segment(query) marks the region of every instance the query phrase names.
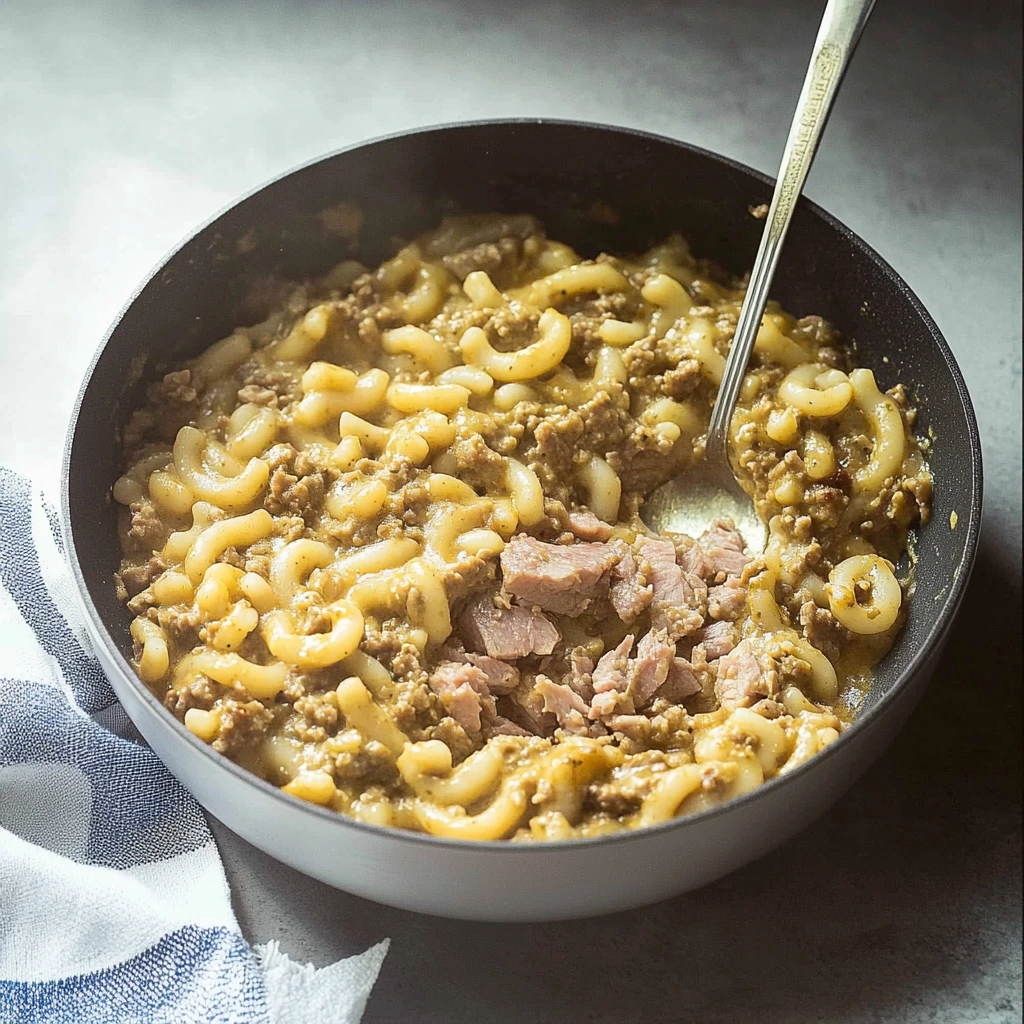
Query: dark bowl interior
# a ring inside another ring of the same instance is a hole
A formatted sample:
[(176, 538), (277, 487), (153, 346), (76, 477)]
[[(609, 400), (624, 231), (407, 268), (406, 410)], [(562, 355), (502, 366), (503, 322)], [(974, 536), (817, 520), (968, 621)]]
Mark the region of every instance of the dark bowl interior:
[[(770, 181), (746, 167), (679, 142), (621, 129), (564, 122), (523, 121), (455, 125), (382, 139), (318, 160), (259, 189), (200, 229), (157, 268), (115, 321), (84, 385), (65, 455), (65, 509), (83, 578), (98, 616), (125, 657), (130, 656), (129, 615), (115, 597), (112, 577), (120, 558), (110, 486), (124, 468), (119, 431), (151, 380), (245, 322), (246, 301), (256, 283), (274, 274), (300, 277), (324, 271), (341, 258), (355, 257), (372, 266), (393, 252), (397, 243), (435, 225), (446, 214), (465, 212), (532, 212), (542, 219), (550, 236), (571, 243), (584, 254), (637, 251), (677, 230), (689, 238), (694, 252), (741, 274), (751, 266), (763, 226), (748, 210), (770, 199)], [(957, 605), (973, 560), (981, 505), (981, 457), (976, 424), (962, 377), (936, 326), (898, 275), (870, 247), (819, 208), (803, 199), (797, 209), (771, 294), (795, 315), (818, 314), (833, 322), (856, 347), (858, 362), (873, 369), (883, 389), (901, 381), (909, 386), (920, 409), (919, 431), (935, 439), (930, 459), (936, 482), (932, 520), (919, 532), (915, 595), (906, 628), (881, 666), (866, 704), (874, 704), (893, 687), (927, 640), (944, 632)], [(366, 215), (356, 243), (332, 229), (322, 212), (342, 202), (356, 204)], [(619, 217), (594, 216), (595, 202), (612, 208)]]

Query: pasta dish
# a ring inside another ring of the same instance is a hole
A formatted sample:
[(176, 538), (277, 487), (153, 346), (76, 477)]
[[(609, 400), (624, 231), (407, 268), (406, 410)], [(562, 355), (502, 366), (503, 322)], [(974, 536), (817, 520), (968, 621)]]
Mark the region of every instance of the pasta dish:
[(292, 795), (367, 822), (469, 840), (558, 840), (650, 825), (726, 802), (803, 763), (838, 738), (904, 619), (910, 587), (894, 568), (907, 549), (909, 531), (928, 516), (931, 480), (904, 387), (883, 391), (820, 316), (793, 317), (769, 303), (730, 432), (732, 462), (769, 530), (764, 555), (750, 556), (731, 521), (712, 522), (701, 537), (651, 533), (639, 516), (645, 497), (698, 459), (745, 286), (694, 255), (678, 235), (638, 256), (584, 259), (527, 215), (451, 218), (373, 270), (347, 260), (318, 280), (276, 287), (260, 322), (244, 326), (154, 384), (123, 432), (128, 469), (112, 488), (121, 509), (122, 562), (116, 582), (131, 614), (137, 673), (188, 730), (222, 754)]

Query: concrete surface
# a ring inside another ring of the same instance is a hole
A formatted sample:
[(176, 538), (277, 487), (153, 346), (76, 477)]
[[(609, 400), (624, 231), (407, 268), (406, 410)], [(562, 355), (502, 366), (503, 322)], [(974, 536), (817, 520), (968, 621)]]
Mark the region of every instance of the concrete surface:
[[(1020, 732), (1020, 5), (885, 0), (878, 5), (840, 99), (807, 192), (875, 245), (907, 279), (937, 319), (962, 365), (982, 422), (988, 486), (982, 556), (943, 668), (899, 742), (832, 813), (777, 853), (702, 891), (644, 910), (586, 923), (504, 927), (443, 922), (383, 909), (304, 879), (218, 828), (240, 920), (251, 940), (278, 938), (290, 954), (323, 964), (391, 935), (393, 946), (366, 1014), (366, 1022), (679, 1021), (1007, 1022), (1021, 1019)], [(194, 224), (272, 174), (342, 144), (409, 126), (478, 116), (556, 115), (630, 124), (693, 141), (774, 173), (821, 6), (813, 2), (628, 3), (300, 3), (8, 2), (0, 12), (0, 460), (45, 479), (55, 479), (65, 421), (81, 375), (108, 322), (146, 270)]]

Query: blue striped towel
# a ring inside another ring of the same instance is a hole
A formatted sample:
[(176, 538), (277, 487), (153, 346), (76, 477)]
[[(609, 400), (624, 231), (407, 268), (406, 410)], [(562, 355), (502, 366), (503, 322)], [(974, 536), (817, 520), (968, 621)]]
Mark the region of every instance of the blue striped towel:
[(273, 942), (250, 949), (231, 911), (229, 891), (217, 849), (200, 807), (139, 739), (91, 652), (64, 558), (54, 510), (26, 479), (0, 467), (0, 1021), (4, 1024), (189, 1024), (193, 1022), (295, 1024), (305, 1021), (359, 1022), (387, 950), (387, 939), (361, 954), (319, 970), (292, 962)]

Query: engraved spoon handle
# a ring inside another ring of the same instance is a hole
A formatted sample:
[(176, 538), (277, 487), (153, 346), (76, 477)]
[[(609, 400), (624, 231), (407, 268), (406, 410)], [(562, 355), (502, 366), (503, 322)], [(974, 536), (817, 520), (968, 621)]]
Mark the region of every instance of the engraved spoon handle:
[(771, 204), (711, 418), (706, 443), (706, 461), (728, 469), (727, 444), (729, 426), (761, 322), (771, 283), (796, 203), (813, 160), (841, 81), (876, 0), (828, 0), (785, 148)]

